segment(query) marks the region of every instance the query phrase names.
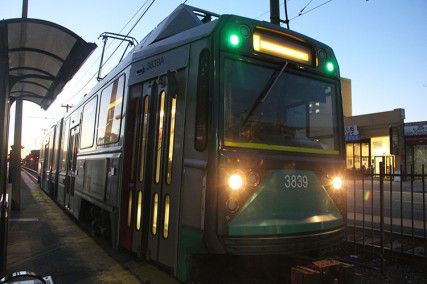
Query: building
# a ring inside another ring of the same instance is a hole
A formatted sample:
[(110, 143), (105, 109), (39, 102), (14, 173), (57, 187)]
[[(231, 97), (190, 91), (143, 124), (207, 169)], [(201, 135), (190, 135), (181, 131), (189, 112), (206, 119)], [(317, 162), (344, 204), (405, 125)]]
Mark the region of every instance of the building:
[(352, 97), (351, 80), (347, 78), (341, 77), (341, 89), (343, 108), (343, 113), (344, 117), (351, 117), (352, 115)]
[(384, 161), (386, 173), (395, 173), (400, 167), (400, 165), (405, 166), (405, 149), (404, 126), (405, 113), (403, 109), (394, 109), (396, 110), (383, 112), (347, 117), (344, 118), (346, 147), (346, 165), (349, 169), (354, 168), (358, 170), (367, 170), (373, 168), (375, 173), (379, 173), (379, 163)]
[(423, 121), (419, 122), (405, 123), (404, 127), (406, 160), (406, 166), (407, 172), (410, 172), (411, 166), (413, 166), (415, 174), (422, 174), (422, 165), (426, 165), (424, 166), (427, 167), (427, 121)]

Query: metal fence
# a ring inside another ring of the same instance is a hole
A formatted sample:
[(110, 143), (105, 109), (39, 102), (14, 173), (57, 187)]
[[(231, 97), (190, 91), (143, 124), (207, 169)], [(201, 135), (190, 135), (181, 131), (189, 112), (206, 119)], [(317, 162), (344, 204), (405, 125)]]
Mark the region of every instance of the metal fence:
[(402, 174), (404, 168), (400, 165), (400, 173), (386, 173), (384, 163), (380, 162), (379, 174), (354, 171), (350, 171), (347, 178), (347, 222), (348, 230), (347, 241), (353, 243), (356, 251), (370, 252), (383, 258), (388, 254), (395, 254), (418, 257), (427, 259), (426, 220), (426, 205), (425, 172), (423, 164), (420, 174), (414, 174), (413, 165), (410, 173)]

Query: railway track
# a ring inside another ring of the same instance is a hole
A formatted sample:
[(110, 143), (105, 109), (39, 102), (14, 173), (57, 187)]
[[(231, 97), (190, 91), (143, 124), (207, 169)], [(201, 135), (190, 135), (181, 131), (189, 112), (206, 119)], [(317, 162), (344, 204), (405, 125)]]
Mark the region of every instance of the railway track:
[(25, 167), (21, 166), (23, 167), (21, 167), (23, 172), (27, 173), (33, 181), (37, 182), (38, 180), (38, 172), (32, 169)]

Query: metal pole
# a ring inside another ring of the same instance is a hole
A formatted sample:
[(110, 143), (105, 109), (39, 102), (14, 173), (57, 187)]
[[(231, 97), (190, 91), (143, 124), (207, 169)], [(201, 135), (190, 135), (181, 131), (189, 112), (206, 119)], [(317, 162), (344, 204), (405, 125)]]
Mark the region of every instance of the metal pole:
[(424, 257), (426, 257), (427, 255), (426, 253), (427, 249), (426, 229), (426, 212), (425, 193), (425, 168), (423, 163), (422, 168), (422, 191), (423, 209), (423, 230), (424, 248)]
[(363, 250), (365, 251), (365, 215), (365, 179), (365, 174), (366, 173), (362, 172), (362, 219), (363, 217), (362, 222), (363, 242)]
[(28, 0), (23, 0), (22, 13), (22, 18), (27, 18), (28, 14)]
[(353, 163), (353, 234), (354, 250), (355, 254), (357, 253), (356, 234), (356, 215), (357, 205), (356, 201), (357, 197), (356, 192), (356, 173), (355, 166)]
[(21, 183), (21, 157), (22, 123), (22, 116), (23, 102), (20, 98), (15, 101), (15, 125), (14, 134), (13, 157), (11, 157), (13, 170), (12, 195), (12, 210), (20, 210), (21, 206), (21, 195), (20, 191)]
[(7, 25), (4, 23), (0, 23), (0, 99), (0, 275), (2, 275), (6, 272), (7, 254), (7, 228), (8, 224), (7, 217), (7, 190), (6, 186), (7, 182), (7, 167), (8, 129), (8, 88), (9, 90), (8, 81), (8, 68), (9, 70), (8, 61), (9, 63), (8, 54), (8, 47), (7, 38), (8, 40)]
[(371, 196), (371, 252), (373, 255), (374, 251), (374, 170), (372, 167), (371, 172), (371, 190), (370, 188)]
[(287, 26), (287, 29), (290, 29), (289, 24), (288, 12), (287, 7), (287, 0), (284, 0), (285, 16), (285, 21), (284, 21)]
[[(21, 194), (20, 190), (21, 184), (21, 155), (22, 133), (22, 115), (23, 103), (22, 99), (18, 98), (15, 102), (15, 119), (14, 138), (14, 142), (13, 157), (11, 157), (13, 169), (12, 198), (12, 210), (20, 210), (21, 206)], [(23, 0), (22, 11), (22, 18), (27, 18), (28, 12), (28, 0)]]
[(400, 166), (400, 238), (400, 250), (402, 254), (403, 252), (403, 212), (403, 177), (406, 181), (406, 172), (404, 177), (403, 174), (402, 176), (403, 171), (402, 173), (403, 166), (401, 164)]
[(389, 195), (390, 201), (389, 199), (390, 205), (390, 248), (392, 252), (393, 250), (393, 193), (392, 195), (393, 187), (393, 183), (394, 175), (392, 174), (389, 175), (390, 178), (389, 183), (390, 181), (389, 186), (390, 197)]
[(276, 25), (280, 25), (280, 11), (279, 6), (280, 8), (279, 1), (280, 0), (270, 0), (270, 21), (271, 23)]
[(381, 257), (381, 273), (384, 273), (384, 181), (385, 171), (384, 158), (383, 160), (380, 164), (380, 237)]
[(415, 247), (414, 228), (414, 164), (412, 164), (411, 167), (411, 238), (412, 252), (414, 255), (415, 251)]

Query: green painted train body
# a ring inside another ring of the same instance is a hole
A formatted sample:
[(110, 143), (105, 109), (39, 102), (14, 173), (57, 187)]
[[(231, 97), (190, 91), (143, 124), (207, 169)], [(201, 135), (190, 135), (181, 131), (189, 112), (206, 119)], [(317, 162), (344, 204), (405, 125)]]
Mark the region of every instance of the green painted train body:
[[(110, 239), (114, 247), (122, 247), (143, 258), (166, 267), (181, 280), (186, 280), (191, 270), (193, 255), (210, 253), (244, 255), (287, 254), (333, 246), (343, 240), (346, 218), (345, 189), (336, 189), (344, 164), (343, 118), (338, 64), (331, 48), (313, 39), (269, 23), (232, 15), (219, 15), (185, 5), (181, 5), (135, 47), (57, 126), (57, 135), (43, 145), (45, 165), (40, 174), (42, 187), (78, 219), (96, 225), (95, 231), (111, 233)], [(51, 166), (53, 151), (57, 152), (56, 176), (44, 172)], [(54, 150), (48, 145), (57, 145)]]

